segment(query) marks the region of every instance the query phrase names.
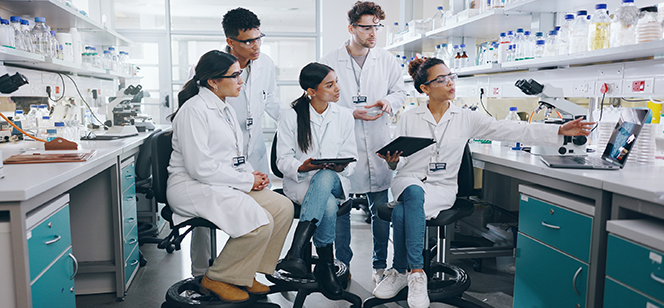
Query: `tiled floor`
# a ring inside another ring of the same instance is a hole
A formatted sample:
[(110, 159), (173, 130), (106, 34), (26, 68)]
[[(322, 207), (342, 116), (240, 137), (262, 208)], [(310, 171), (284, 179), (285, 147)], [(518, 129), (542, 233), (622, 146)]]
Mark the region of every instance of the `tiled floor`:
[[(88, 295), (77, 297), (77, 307), (159, 307), (163, 301), (167, 289), (174, 283), (184, 278), (190, 277), (189, 243), (186, 239), (182, 246), (182, 250), (169, 254), (162, 250), (158, 250), (155, 245), (146, 244), (140, 248), (148, 260), (147, 265), (139, 270), (123, 302), (117, 302), (114, 294)], [(454, 263), (467, 271), (471, 279), (471, 286), (464, 297), (469, 299), (486, 307), (502, 308), (511, 306), (514, 276), (496, 271), (494, 259), (485, 259), (483, 272), (479, 273), (472, 270), (472, 261), (458, 261)], [(351, 263), (352, 280), (348, 290), (363, 299), (371, 297), (371, 265), (372, 245), (370, 225), (364, 222), (364, 212), (357, 210), (352, 210), (352, 241), (351, 245), (354, 252), (354, 257)], [(350, 307), (349, 303), (342, 301), (331, 301), (319, 294), (315, 293), (306, 298), (305, 307), (325, 308), (330, 307)], [(278, 304), (282, 307), (292, 307), (295, 296), (294, 291), (286, 294), (272, 294), (268, 296), (268, 300)], [(225, 234), (218, 232), (219, 248), (226, 242)], [(380, 307), (407, 307), (406, 303), (402, 302), (398, 304), (389, 304)], [(295, 223), (285, 243), (291, 243)], [(435, 303), (430, 307), (450, 307), (442, 304)], [(286, 254), (287, 248), (282, 251), (282, 256)], [(258, 278), (267, 283), (264, 277)], [(390, 244), (390, 257), (392, 253)]]

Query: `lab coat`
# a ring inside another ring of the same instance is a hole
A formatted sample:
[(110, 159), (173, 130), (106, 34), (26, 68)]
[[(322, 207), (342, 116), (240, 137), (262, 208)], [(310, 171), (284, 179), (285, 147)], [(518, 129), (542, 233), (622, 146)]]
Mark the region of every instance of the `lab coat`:
[[(242, 89), (238, 97), (228, 97), (225, 101), (234, 108), (243, 134), (243, 137), (246, 142), (243, 149), (248, 156), (248, 160), (255, 169), (266, 174), (270, 174), (268, 166), (268, 157), (263, 134), (262, 123), (263, 116), (265, 112), (276, 121), (279, 117), (280, 112), (282, 108), (282, 104), (276, 94), (277, 89), (275, 75), (275, 67), (273, 61), (268, 55), (261, 53), (258, 59), (250, 62), (251, 69), (248, 80), (242, 85)], [(245, 123), (248, 116), (248, 111), (247, 102), (250, 102), (251, 113), (253, 118), (253, 125), (251, 129), (247, 131)], [(230, 52), (228, 48), (225, 49)]]
[[(408, 186), (417, 185), (425, 191), (425, 201), (424, 206), (426, 218), (431, 219), (436, 217), (440, 211), (451, 208), (454, 203), (458, 189), (457, 178), (466, 142), (471, 138), (475, 138), (528, 143), (546, 146), (560, 146), (563, 142), (563, 136), (558, 135), (559, 126), (550, 124), (523, 124), (502, 120), (498, 121), (480, 112), (467, 109), (462, 109), (452, 104), (437, 124), (426, 103), (404, 113), (398, 122), (395, 137), (406, 136), (434, 138), (437, 142), (429, 146), (407, 157), (400, 157), (396, 168), (398, 172), (392, 182), (392, 191), (395, 201)], [(430, 172), (428, 164), (431, 162), (446, 163), (446, 169)], [(443, 145), (436, 159), (436, 143)], [(432, 127), (436, 136), (432, 136)]]
[[(237, 156), (236, 135), (238, 144), (242, 145), (243, 138), (234, 110), (206, 87), (199, 87), (200, 93), (188, 100), (179, 110), (172, 123), (173, 133), (172, 146), (173, 150), (168, 167), (169, 176), (167, 184), (167, 199), (174, 213), (173, 220), (177, 224), (194, 217), (202, 217), (212, 222), (231, 237), (235, 238), (246, 234), (270, 222), (265, 210), (252, 198), (247, 194), (252, 188), (254, 181), (252, 164), (246, 163), (240, 168), (233, 167), (232, 159)], [(231, 128), (224, 112), (227, 105), (229, 109), (230, 121), (235, 129)]]
[[(352, 193), (362, 193), (383, 191), (389, 188), (392, 174), (385, 161), (377, 156), (375, 152), (391, 141), (389, 129), (389, 118), (387, 114), (374, 121), (367, 121), (355, 119), (355, 134), (359, 155), (355, 173), (350, 177)], [(406, 95), (401, 68), (392, 54), (380, 48), (373, 48), (369, 53), (361, 71), (360, 83), (361, 95), (367, 96), (367, 106), (372, 104), (381, 99), (388, 99), (394, 112), (404, 104)], [(329, 53), (319, 61), (330, 66), (335, 70), (341, 90), (341, 96), (337, 104), (348, 109), (352, 112), (356, 107), (352, 100), (352, 96), (356, 96), (358, 88), (356, 78), (351, 65), (355, 65), (355, 70), (360, 76), (360, 68), (351, 58), (346, 49), (348, 41), (339, 48)]]
[[(297, 113), (291, 108), (284, 111), (279, 119), (277, 135), (277, 166), (284, 175), (283, 180), (283, 187), (285, 195), (295, 202), (302, 203), (312, 177), (318, 170), (314, 170), (307, 172), (301, 172), (297, 171), (304, 161), (310, 158), (337, 158), (358, 157), (356, 142), (354, 136), (354, 118), (350, 112), (334, 103), (329, 103), (322, 122), (318, 122), (314, 117), (315, 110), (310, 106), (312, 137), (310, 150), (306, 153), (302, 152), (297, 143)], [(348, 198), (351, 187), (350, 181), (348, 177), (352, 175), (356, 168), (356, 163), (351, 162), (342, 172), (337, 172), (344, 192), (344, 199)], [(316, 131), (321, 132), (316, 135)]]

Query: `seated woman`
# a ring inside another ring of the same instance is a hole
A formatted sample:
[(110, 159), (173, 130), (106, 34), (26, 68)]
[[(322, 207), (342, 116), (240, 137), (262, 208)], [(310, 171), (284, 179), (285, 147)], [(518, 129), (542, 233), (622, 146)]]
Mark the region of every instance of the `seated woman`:
[(304, 258), (304, 247), (312, 237), (319, 257), (314, 274), (323, 294), (332, 299), (340, 299), (344, 293), (335, 274), (333, 250), (338, 205), (337, 198), (348, 198), (350, 183), (348, 177), (354, 171), (354, 164), (332, 165), (312, 164), (313, 158), (357, 158), (357, 150), (354, 132), (354, 120), (351, 112), (332, 103), (338, 101), (340, 89), (337, 83), (337, 76), (331, 67), (317, 63), (310, 63), (302, 69), (299, 78), (300, 85), (306, 92), (292, 104), (292, 109), (283, 112), (278, 122), (277, 167), (284, 175), (283, 183), (284, 193), (292, 200), (302, 205), (299, 224), (296, 229), (292, 245), (285, 259), (281, 261), (280, 268), (289, 272), (296, 277), (304, 277), (308, 271)]
[(267, 175), (253, 170), (241, 148), (243, 136), (233, 108), (225, 102), (225, 98), (238, 96), (243, 82), (240, 76), (241, 70), (235, 56), (213, 49), (202, 56), (195, 68), (195, 76), (187, 82), (178, 96), (179, 108), (171, 117), (173, 131), (172, 146), (173, 150), (168, 167), (167, 198), (173, 210), (175, 224), (194, 217), (202, 217), (212, 222), (231, 237), (203, 278), (202, 286), (215, 293), (224, 301), (240, 302), (249, 299), (248, 293), (263, 294), (269, 292), (269, 287), (256, 282), (255, 273), (273, 274), (293, 218), (293, 207), (290, 200), (265, 188), (269, 182)]
[(409, 66), (409, 73), (413, 78), (415, 87), (418, 92), (427, 94), (429, 102), (403, 114), (397, 125), (395, 136), (410, 136), (436, 139), (436, 143), (408, 157), (400, 157), (400, 152), (380, 156), (386, 160), (391, 169), (398, 171), (392, 182), (391, 189), (395, 200), (400, 201), (393, 210), (392, 215), (394, 255), (393, 268), (387, 271), (383, 279), (374, 289), (373, 294), (378, 298), (392, 298), (407, 285), (409, 290), (407, 299), (409, 307), (428, 307), (427, 278), (423, 271), (424, 261), (422, 257), (426, 220), (437, 217), (440, 211), (451, 208), (455, 201), (458, 189), (457, 178), (466, 142), (472, 138), (476, 138), (509, 141), (519, 141), (532, 144), (559, 146), (564, 139), (558, 135), (576, 136), (590, 134), (589, 128), (594, 123), (582, 122), (580, 118), (560, 126), (548, 124), (520, 124), (508, 121), (498, 121), (482, 113), (460, 108), (451, 103), (455, 97), (455, 82), (457, 77), (440, 59), (434, 58), (412, 60)]

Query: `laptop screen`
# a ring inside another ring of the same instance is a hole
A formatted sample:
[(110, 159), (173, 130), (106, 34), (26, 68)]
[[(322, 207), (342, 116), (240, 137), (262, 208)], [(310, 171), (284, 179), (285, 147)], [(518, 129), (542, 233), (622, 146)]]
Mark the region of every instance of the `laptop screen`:
[(624, 164), (631, 150), (644, 123), (649, 111), (648, 109), (644, 109), (626, 108), (621, 114), (620, 118), (609, 140), (602, 157), (603, 159), (616, 164), (622, 167)]

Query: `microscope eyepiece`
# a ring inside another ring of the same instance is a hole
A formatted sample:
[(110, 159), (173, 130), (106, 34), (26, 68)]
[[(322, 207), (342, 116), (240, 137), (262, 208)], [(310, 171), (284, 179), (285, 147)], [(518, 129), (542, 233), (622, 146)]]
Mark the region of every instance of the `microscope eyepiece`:
[(532, 79), (527, 80), (525, 79), (521, 79), (516, 81), (515, 86), (519, 88), (524, 94), (531, 95), (536, 95), (540, 94), (543, 90), (544, 86), (541, 84), (537, 82)]

